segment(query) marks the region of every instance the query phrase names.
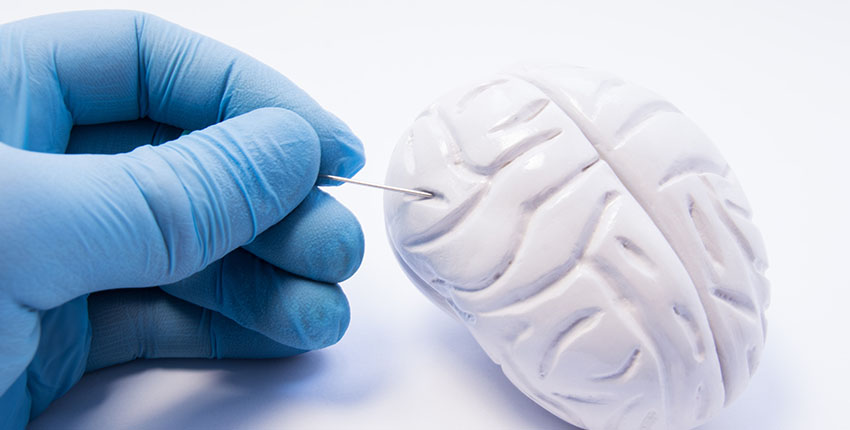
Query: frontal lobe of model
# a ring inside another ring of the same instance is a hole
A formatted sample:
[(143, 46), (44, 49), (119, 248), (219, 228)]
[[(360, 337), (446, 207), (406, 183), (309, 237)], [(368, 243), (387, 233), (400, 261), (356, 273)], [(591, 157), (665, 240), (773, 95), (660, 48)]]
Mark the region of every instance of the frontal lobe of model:
[(447, 94), (419, 116), (395, 148), (387, 181), (398, 186), (427, 190), (436, 196), (428, 199), (385, 193), (385, 215), (390, 243), (409, 278), (435, 303), (459, 319), (514, 384), (539, 405), (572, 424), (589, 429), (689, 429), (700, 425), (740, 395), (757, 366), (765, 338), (764, 312), (769, 300), (765, 252), (748, 204), (732, 171), (707, 137), (673, 105), (653, 93), (611, 75), (581, 68), (526, 68)]

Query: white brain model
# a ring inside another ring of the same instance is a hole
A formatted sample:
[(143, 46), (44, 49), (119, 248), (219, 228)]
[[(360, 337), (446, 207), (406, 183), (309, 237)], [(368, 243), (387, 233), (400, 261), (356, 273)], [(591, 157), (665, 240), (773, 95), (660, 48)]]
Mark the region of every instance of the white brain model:
[(410, 278), (428, 297), (461, 320), (493, 361), (500, 364), (507, 377), (531, 399), (566, 421), (587, 429), (688, 429), (699, 425), (743, 391), (758, 363), (765, 336), (764, 310), (769, 302), (769, 285), (764, 276), (766, 259), (760, 235), (750, 220), (750, 209), (732, 171), (706, 136), (674, 106), (643, 88), (597, 71), (565, 67), (521, 70), (445, 96), (421, 115), (395, 148), (387, 183), (434, 192), (437, 198), (423, 199), (386, 192), (385, 209), (388, 233), (396, 255)]

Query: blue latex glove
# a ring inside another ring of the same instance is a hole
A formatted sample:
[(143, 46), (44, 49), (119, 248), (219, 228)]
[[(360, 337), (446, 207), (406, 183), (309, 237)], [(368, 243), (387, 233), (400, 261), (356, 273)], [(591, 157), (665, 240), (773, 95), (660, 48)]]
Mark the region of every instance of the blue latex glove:
[[(337, 343), (349, 323), (348, 302), (337, 284), (355, 272), (362, 258), (363, 236), (356, 219), (340, 204), (314, 187), (318, 173), (352, 176), (364, 163), (362, 145), (347, 127), (279, 73), (236, 50), (152, 16), (125, 11), (99, 11), (46, 16), (0, 26), (0, 198), (0, 394), (0, 419), (5, 428), (22, 427), (80, 379), (83, 372), (143, 357), (283, 357)], [(182, 130), (199, 130), (183, 137)]]

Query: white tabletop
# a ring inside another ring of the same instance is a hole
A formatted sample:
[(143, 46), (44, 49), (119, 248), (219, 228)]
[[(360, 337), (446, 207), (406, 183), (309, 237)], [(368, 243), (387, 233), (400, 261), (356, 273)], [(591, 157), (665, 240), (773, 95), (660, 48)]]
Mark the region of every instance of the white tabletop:
[[(744, 395), (701, 429), (832, 429), (847, 426), (850, 349), (850, 279), (847, 275), (850, 207), (846, 186), (850, 184), (850, 122), (849, 3), (825, 1), (613, 1), (585, 2), (559, 1), (316, 1), (271, 6), (271, 2), (81, 1), (31, 1), (2, 5), (0, 22), (71, 8), (125, 8), (149, 11), (242, 49), (280, 70), (344, 120), (365, 141), (368, 163), (358, 179), (382, 181), (392, 147), (414, 117), (441, 93), (521, 61), (568, 62), (610, 71), (650, 88), (673, 101), (712, 137), (736, 172), (750, 200), (769, 252), (772, 289), (768, 338), (761, 365)], [(257, 361), (165, 360), (129, 363), (90, 374), (30, 425), (33, 429), (60, 428), (571, 428), (516, 391), (461, 325), (434, 308), (407, 280), (393, 258), (384, 232), (381, 193), (349, 184), (332, 192), (359, 216), (368, 242), (362, 269), (343, 286), (351, 301), (352, 319), (348, 334), (334, 347), (289, 359)]]

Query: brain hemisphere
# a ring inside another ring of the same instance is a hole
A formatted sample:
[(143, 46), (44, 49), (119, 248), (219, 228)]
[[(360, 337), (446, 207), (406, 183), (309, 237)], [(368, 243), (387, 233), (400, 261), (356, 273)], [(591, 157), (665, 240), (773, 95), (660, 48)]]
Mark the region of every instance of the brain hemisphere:
[(411, 279), (433, 301), (462, 320), (479, 343), (518, 388), (542, 406), (571, 423), (588, 428), (693, 428), (740, 394), (757, 364), (764, 340), (764, 310), (767, 305), (766, 260), (758, 232), (751, 223), (748, 205), (731, 171), (708, 139), (670, 103), (639, 87), (601, 73), (575, 68), (522, 70), (445, 96), (420, 116), (396, 148), (387, 181), (395, 185), (432, 191), (438, 197), (424, 200), (392, 194), (385, 195), (387, 229), (394, 251)]

